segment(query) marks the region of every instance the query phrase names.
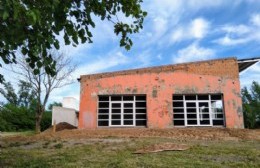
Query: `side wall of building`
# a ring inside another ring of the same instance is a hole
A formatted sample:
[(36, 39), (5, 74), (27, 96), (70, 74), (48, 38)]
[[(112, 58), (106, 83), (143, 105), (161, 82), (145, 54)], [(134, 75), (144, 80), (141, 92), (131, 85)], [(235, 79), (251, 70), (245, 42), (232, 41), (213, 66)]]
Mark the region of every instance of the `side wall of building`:
[(228, 59), (224, 60), (207, 61), (189, 64), (182, 64), (174, 66), (168, 66), (146, 69), (125, 71), (114, 73), (108, 73), (96, 75), (84, 76), (81, 77), (81, 90), (80, 103), (79, 128), (97, 128), (97, 113), (98, 95), (131, 94), (145, 94), (147, 101), (147, 127), (152, 128), (166, 128), (173, 127), (172, 94), (198, 94), (221, 93), (223, 94), (226, 125), (229, 128), (243, 128), (243, 120), (242, 105), (240, 93), (240, 85), (238, 73), (238, 65), (236, 59)]
[(52, 113), (52, 125), (57, 124), (63, 122), (65, 122), (77, 127), (78, 125), (78, 120), (77, 116), (76, 111), (75, 109), (67, 108), (63, 107), (53, 106)]

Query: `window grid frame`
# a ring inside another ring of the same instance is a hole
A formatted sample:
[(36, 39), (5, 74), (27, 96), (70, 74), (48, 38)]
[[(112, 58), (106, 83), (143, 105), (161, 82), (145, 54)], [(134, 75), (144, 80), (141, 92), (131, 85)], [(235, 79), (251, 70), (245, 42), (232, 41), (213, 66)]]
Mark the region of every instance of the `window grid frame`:
[[(98, 99), (97, 104), (98, 102), (97, 109), (97, 127), (146, 127), (147, 125), (147, 100), (146, 102), (147, 96), (145, 95), (98, 95)], [(100, 102), (103, 103), (109, 103), (109, 106), (104, 108), (105, 107), (99, 108), (99, 104)], [(145, 107), (136, 107), (136, 103), (138, 102), (145, 103)], [(99, 121), (107, 121), (108, 123), (108, 125), (104, 126), (103, 125), (99, 125)], [(99, 97), (101, 96), (108, 96), (108, 100), (103, 100), (99, 101)], [(124, 96), (133, 96), (133, 100), (124, 100)], [(146, 121), (144, 125), (136, 125), (136, 121)], [(121, 108), (117, 107), (112, 107), (113, 102), (114, 103), (120, 103)], [(115, 115), (120, 115), (120, 119), (112, 119), (112, 114)], [(131, 113), (124, 113), (125, 108), (126, 109), (131, 109), (134, 111)], [(131, 115), (134, 117), (131, 119), (126, 119), (125, 120), (124, 115)], [(120, 125), (114, 125), (113, 126), (112, 121), (117, 121), (120, 120)], [(124, 103), (129, 103), (134, 105), (131, 107), (124, 107)], [(120, 109), (120, 113), (112, 113), (112, 109)], [(124, 124), (124, 121), (133, 121), (133, 124), (131, 125)], [(120, 96), (121, 97), (120, 100), (112, 100), (112, 98), (110, 98), (114, 96), (118, 97)], [(144, 97), (145, 100), (136, 100), (136, 96), (137, 97), (140, 96)], [(108, 113), (99, 113), (99, 110), (108, 110)], [(98, 117), (103, 115), (103, 116), (107, 116), (108, 114), (108, 119), (102, 119)], [(136, 118), (136, 115), (145, 115), (145, 118)], [(138, 113), (135, 111), (139, 109), (141, 110), (145, 110), (145, 112), (139, 113)]]
[[(223, 94), (182, 94), (184, 95), (177, 94), (173, 94), (172, 97), (173, 121), (173, 125), (177, 127), (180, 126), (180, 127), (187, 126), (225, 126), (225, 111), (224, 107)], [(201, 119), (198, 119), (198, 115), (197, 117), (197, 124), (193, 125), (187, 123), (187, 121), (191, 119), (189, 118), (190, 119), (187, 118), (187, 114), (197, 114), (197, 115), (209, 114), (209, 117), (202, 119), (210, 119), (210, 124), (206, 125), (202, 124), (200, 124)], [(199, 107), (198, 104), (200, 102), (204, 102), (208, 104), (208, 107), (205, 108), (207, 108), (209, 112), (201, 112), (203, 113), (198, 112)], [(221, 111), (214, 112), (216, 111), (212, 109), (217, 109), (216, 107), (212, 107), (212, 102), (216, 102), (214, 101), (221, 101), (222, 104)], [(173, 104), (177, 102), (182, 102), (183, 106), (181, 107), (174, 107)], [(219, 121), (223, 121), (223, 125), (214, 125), (213, 120)], [(184, 119), (184, 125), (175, 125), (174, 122), (177, 121), (183, 121)], [(208, 96), (208, 99), (206, 100), (199, 100), (198, 96)], [(195, 103), (195, 106), (197, 107), (187, 107), (187, 103), (191, 102)], [(184, 118), (176, 118), (174, 117), (175, 113), (177, 115), (184, 114)], [(186, 96), (196, 97), (192, 100), (187, 100)], [(196, 112), (187, 112), (187, 109), (196, 109)], [(220, 98), (218, 99), (214, 98), (214, 100), (211, 99), (212, 96), (220, 96)], [(173, 111), (176, 109), (180, 109), (180, 111), (176, 112)], [(176, 99), (175, 101), (174, 96), (178, 96), (178, 99)], [(222, 115), (224, 117), (217, 117), (217, 114), (218, 115)], [(180, 96), (182, 96), (182, 100), (180, 99)], [(215, 115), (216, 116), (214, 119), (213, 115)]]

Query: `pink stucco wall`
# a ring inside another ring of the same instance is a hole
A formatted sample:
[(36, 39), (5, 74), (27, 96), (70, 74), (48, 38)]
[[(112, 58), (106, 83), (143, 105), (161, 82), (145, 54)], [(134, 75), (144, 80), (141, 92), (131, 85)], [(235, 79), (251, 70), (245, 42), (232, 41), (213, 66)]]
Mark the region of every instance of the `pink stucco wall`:
[[(231, 128), (243, 128), (243, 121), (242, 104), (240, 94), (240, 83), (238, 77), (238, 69), (236, 61), (237, 60), (232, 59), (220, 62), (212, 62), (209, 67), (207, 62), (198, 63), (200, 69), (201, 68), (205, 67), (204, 70), (200, 70), (192, 72), (186, 70), (152, 72), (154, 71), (143, 73), (133, 73), (122, 75), (107, 76), (102, 77), (82, 76), (81, 81), (80, 111), (79, 118), (79, 128), (97, 128), (97, 109), (98, 95), (131, 94), (145, 94), (147, 99), (147, 127), (152, 128), (166, 128), (173, 127), (172, 94), (197, 94), (222, 93), (224, 98), (224, 106), (226, 127)], [(208, 74), (207, 68), (214, 68), (217, 70), (212, 72), (212, 75)], [(225, 71), (225, 67), (222, 66), (228, 66), (225, 72), (218, 76), (218, 71)], [(198, 66), (196, 64), (191, 66)], [(215, 68), (214, 65), (218, 65)]]

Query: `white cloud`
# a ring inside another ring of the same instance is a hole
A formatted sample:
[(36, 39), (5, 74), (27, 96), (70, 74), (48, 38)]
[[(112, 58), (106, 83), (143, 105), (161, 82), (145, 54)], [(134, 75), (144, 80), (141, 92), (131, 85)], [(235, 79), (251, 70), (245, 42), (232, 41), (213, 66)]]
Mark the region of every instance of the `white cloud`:
[(128, 58), (119, 51), (115, 50), (113, 50), (106, 56), (98, 57), (94, 61), (83, 64), (73, 73), (73, 77), (75, 81), (76, 82), (71, 85), (66, 86), (60, 89), (57, 89), (52, 92), (49, 102), (58, 101), (56, 102), (61, 102), (63, 97), (73, 97), (79, 100), (79, 84), (76, 80), (78, 78), (82, 75), (91, 74), (105, 71), (116, 66), (127, 64), (129, 60)]
[(177, 15), (178, 13), (179, 17), (181, 17), (183, 13), (187, 12), (187, 11), (191, 12), (195, 12), (203, 8), (209, 8), (218, 7), (225, 4), (227, 4), (229, 3), (225, 0), (213, 0), (215, 1), (207, 0), (187, 0), (183, 1), (179, 0), (155, 0), (151, 1), (147, 1), (144, 3), (145, 7), (145, 9), (151, 11), (148, 13), (154, 16), (158, 16), (166, 18), (170, 18), (173, 14)]
[(260, 80), (260, 66), (260, 62), (259, 62), (257, 63), (251, 67), (249, 68), (250, 72), (254, 73), (259, 75), (259, 78), (256, 79)]
[(211, 49), (201, 47), (196, 43), (194, 43), (190, 45), (189, 46), (178, 51), (176, 55), (173, 55), (173, 63), (181, 63), (193, 61), (205, 60), (214, 57), (215, 53), (215, 51)]
[(191, 34), (194, 38), (200, 39), (204, 37), (207, 33), (209, 28), (209, 22), (202, 18), (197, 18), (192, 21), (190, 30)]
[(125, 64), (127, 63), (129, 59), (119, 51), (111, 51), (113, 52), (109, 53), (107, 57), (103, 56), (101, 57), (97, 57), (97, 59), (95, 59), (95, 61), (81, 65), (81, 67), (77, 69), (73, 76), (76, 78), (77, 78), (81, 75), (90, 74), (101, 72), (108, 69), (116, 66)]
[(78, 101), (79, 99), (79, 84), (80, 86), (79, 82), (76, 81), (76, 79), (75, 79), (75, 83), (74, 83), (70, 85), (64, 86), (64, 87), (53, 90), (53, 93), (52, 91), (48, 102), (50, 103), (55, 101), (58, 102), (62, 102), (63, 97), (73, 97), (77, 99)]
[(170, 42), (173, 43), (179, 42), (184, 40), (193, 39), (200, 39), (204, 38), (207, 34), (210, 27), (210, 22), (203, 18), (197, 18), (193, 20), (187, 25), (183, 25), (174, 30), (171, 34), (170, 38)]
[(260, 27), (260, 14), (253, 14), (250, 19), (251, 23), (256, 26)]
[(235, 33), (240, 35), (245, 34), (251, 31), (250, 27), (249, 27), (245, 25), (239, 25), (235, 26), (231, 25), (226, 25), (222, 27), (221, 30), (227, 33)]
[(260, 83), (260, 63), (258, 62), (259, 63), (252, 65), (254, 66), (249, 67), (248, 69), (241, 73), (240, 72), (240, 76), (241, 88), (246, 87), (250, 87), (253, 81), (255, 81), (259, 83)]
[(251, 40), (248, 38), (232, 38), (227, 35), (226, 36), (216, 40), (215, 42), (217, 42), (219, 44), (227, 46), (234, 45), (242, 44), (247, 42)]
[(134, 60), (135, 61), (133, 61), (135, 65), (134, 68), (146, 67), (150, 65), (152, 60), (152, 55), (150, 49), (146, 49), (148, 50), (141, 51)]
[(149, 13), (147, 13), (153, 17), (155, 17), (159, 16), (164, 18), (168, 18), (173, 14), (179, 12), (182, 7), (182, 1), (176, 0), (155, 0), (151, 1), (146, 1), (144, 4), (145, 9), (149, 11)]
[(153, 22), (154, 26), (154, 30), (155, 34), (153, 35), (157, 36), (160, 36), (164, 34), (167, 29), (167, 25), (168, 23), (166, 19), (159, 17), (157, 17), (153, 20), (154, 24)]
[(117, 36), (115, 35), (114, 30), (113, 23), (110, 22), (105, 20), (103, 21), (99, 20), (101, 19), (97, 17), (93, 17), (93, 19), (95, 23), (95, 28), (91, 29), (93, 36), (93, 42), (94, 44), (98, 43), (99, 45), (101, 44), (114, 42), (118, 42), (117, 40)]
[(172, 43), (176, 42), (180, 42), (181, 40), (185, 39), (186, 35), (185, 37), (185, 33), (183, 29), (184, 28), (177, 28), (177, 29), (173, 31), (170, 39), (170, 42), (174, 42)]
[(224, 36), (217, 39), (212, 42), (214, 42), (221, 45), (228, 46), (234, 45), (243, 44), (255, 41), (255, 42), (259, 42), (260, 40), (260, 14), (254, 14), (250, 16), (250, 21), (248, 24), (230, 25), (225, 25), (223, 26), (218, 30), (222, 33), (224, 33)]
[[(215, 1), (207, 0), (188, 0), (189, 3), (188, 4), (190, 7), (191, 8), (195, 9), (208, 8), (216, 7), (229, 3), (225, 1), (227, 0), (213, 0)], [(238, 1), (240, 0), (236, 0)]]
[[(143, 4), (144, 10), (148, 11), (148, 15), (145, 21), (144, 29), (145, 33), (145, 37), (141, 39), (147, 43), (140, 43), (140, 46), (144, 48), (154, 44), (160, 47), (171, 44), (169, 41), (175, 42), (179, 42), (183, 39), (202, 38), (206, 36), (207, 30), (209, 26), (208, 22), (202, 18), (196, 18), (190, 23), (185, 23), (187, 18), (189, 18), (194, 14), (200, 10), (206, 9), (210, 9), (215, 8), (228, 4), (225, 0), (216, 0), (212, 1), (206, 0), (187, 0), (183, 1), (179, 0), (155, 0), (151, 1), (145, 1)], [(187, 30), (189, 33), (189, 35), (186, 35)], [(191, 34), (191, 38), (187, 37)]]

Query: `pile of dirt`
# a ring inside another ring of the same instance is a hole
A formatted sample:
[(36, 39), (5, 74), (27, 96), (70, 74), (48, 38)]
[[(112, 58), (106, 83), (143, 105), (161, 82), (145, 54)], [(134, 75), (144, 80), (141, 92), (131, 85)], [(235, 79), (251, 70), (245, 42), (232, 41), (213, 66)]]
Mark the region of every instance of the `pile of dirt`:
[[(76, 129), (78, 128), (66, 122), (62, 122), (57, 124), (56, 125), (56, 130), (55, 131), (57, 132), (65, 130), (69, 130)], [(54, 129), (52, 125), (51, 127), (44, 131), (44, 133), (53, 132), (53, 128)]]
[[(95, 129), (75, 129), (75, 127), (67, 123), (60, 123), (56, 125), (57, 130), (54, 134), (51, 128), (40, 134), (28, 137), (28, 138), (32, 140), (53, 139), (81, 139), (104, 138), (110, 137), (129, 138), (155, 137), (170, 138), (183, 141), (192, 140), (230, 140), (234, 141), (243, 140), (260, 140), (260, 130), (239, 129), (217, 128), (175, 128), (161, 129), (139, 128), (117, 128)], [(26, 137), (17, 137), (12, 138), (18, 140), (26, 139)]]
[(130, 138), (147, 137), (164, 137), (176, 139), (181, 140), (187, 140), (191, 139), (198, 140), (252, 140), (260, 140), (260, 130), (237, 129), (219, 128), (176, 128), (160, 129), (138, 128), (108, 128), (104, 129), (86, 129), (78, 130), (80, 129), (69, 130), (65, 130), (57, 132), (54, 134), (45, 134), (37, 137), (37, 138), (48, 137), (64, 139), (79, 138), (95, 138), (116, 137)]

